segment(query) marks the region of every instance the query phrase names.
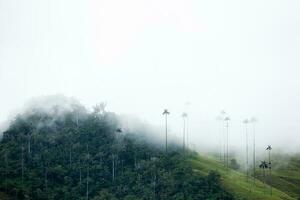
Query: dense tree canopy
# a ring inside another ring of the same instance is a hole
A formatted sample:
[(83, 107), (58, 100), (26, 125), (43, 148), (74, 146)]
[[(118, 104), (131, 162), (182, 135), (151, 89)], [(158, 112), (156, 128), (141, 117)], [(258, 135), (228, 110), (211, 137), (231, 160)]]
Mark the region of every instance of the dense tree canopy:
[(189, 200), (198, 199), (233, 199), (232, 195), (223, 189), (220, 182), (220, 177), (216, 172), (212, 172), (207, 176), (200, 175), (191, 168), (188, 161), (194, 155), (190, 152), (183, 152), (175, 146), (166, 154), (161, 146), (152, 144), (145, 140), (142, 133), (136, 133), (122, 130), (117, 117), (114, 113), (106, 112), (102, 106), (95, 107), (94, 112), (89, 113), (81, 106), (73, 106), (73, 109), (62, 112), (59, 108), (53, 107), (51, 113), (33, 109), (21, 115), (17, 116), (3, 136), (0, 146), (1, 159), (0, 164), (0, 191), (7, 194), (13, 199), (81, 199), (106, 200), (122, 199), (126, 200), (143, 199), (185, 199)]

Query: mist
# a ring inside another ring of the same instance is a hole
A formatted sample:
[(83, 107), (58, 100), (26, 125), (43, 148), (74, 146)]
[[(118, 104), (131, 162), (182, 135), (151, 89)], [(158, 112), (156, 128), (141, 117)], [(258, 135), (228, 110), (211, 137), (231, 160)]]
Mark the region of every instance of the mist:
[[(30, 0), (25, 2), (0, 0), (0, 89), (1, 93), (0, 110), (0, 121), (7, 121), (33, 98), (45, 95), (63, 94), (78, 100), (89, 110), (98, 102), (107, 102), (107, 110), (123, 116), (132, 116), (147, 124), (156, 127), (158, 135), (163, 134), (164, 124), (163, 109), (169, 108), (169, 133), (172, 138), (182, 138), (182, 112), (188, 112), (190, 141), (193, 148), (201, 151), (210, 150), (218, 150), (219, 139), (219, 126), (216, 118), (223, 109), (231, 119), (229, 126), (229, 144), (232, 150), (238, 151), (244, 147), (244, 129), (242, 121), (247, 118), (256, 117), (257, 148), (264, 152), (267, 145), (272, 144), (274, 150), (292, 152), (299, 152), (300, 114), (299, 110), (300, 98), (299, 61), (300, 41), (299, 15), (300, 2), (293, 0), (272, 0), (246, 2), (234, 1), (192, 1), (142, 1), (138, 0), (122, 1), (73, 1), (69, 0), (63, 1)], [(50, 102), (45, 101), (43, 109), (53, 106)], [(58, 103), (60, 98), (54, 98)]]
[[(50, 130), (50, 133), (59, 131), (63, 127), (68, 125), (66, 124), (74, 124), (80, 127), (85, 125), (90, 120), (97, 118), (99, 124), (104, 124), (112, 129), (115, 128), (114, 132), (110, 134), (118, 134), (124, 138), (124, 136), (132, 137), (132, 136), (140, 142), (149, 144), (160, 149), (164, 149), (165, 141), (165, 135), (164, 128), (152, 125), (146, 122), (141, 120), (137, 117), (130, 115), (119, 115), (116, 113), (106, 110), (106, 102), (97, 103), (90, 109), (88, 109), (73, 97), (68, 97), (61, 95), (50, 95), (48, 96), (42, 96), (33, 98), (29, 101), (21, 108), (12, 113), (6, 122), (1, 124), (0, 135), (0, 142), (5, 132), (10, 130), (19, 123), (24, 124), (40, 133), (46, 130)], [(182, 138), (169, 137), (168, 144), (171, 148), (182, 149)], [(116, 137), (117, 140), (120, 137)]]

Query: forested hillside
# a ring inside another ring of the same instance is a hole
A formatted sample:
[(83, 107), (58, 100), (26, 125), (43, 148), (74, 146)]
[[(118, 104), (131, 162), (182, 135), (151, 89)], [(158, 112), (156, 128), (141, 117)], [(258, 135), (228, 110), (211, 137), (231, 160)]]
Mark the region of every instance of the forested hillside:
[(0, 197), (11, 199), (103, 199), (111, 200), (116, 199), (190, 199), (233, 199), (232, 195), (224, 190), (220, 182), (220, 175), (213, 171), (204, 176), (193, 170), (189, 160), (196, 155), (187, 151), (183, 152), (182, 148), (174, 143), (167, 153), (162, 145), (147, 141), (144, 132), (134, 132), (123, 128), (119, 122), (118, 117), (114, 113), (106, 112), (103, 106), (96, 106), (92, 112), (88, 112), (85, 108), (74, 103), (66, 109), (58, 105), (44, 110), (36, 108), (31, 108), (16, 117), (11, 123), (9, 128), (4, 132), (0, 145)]

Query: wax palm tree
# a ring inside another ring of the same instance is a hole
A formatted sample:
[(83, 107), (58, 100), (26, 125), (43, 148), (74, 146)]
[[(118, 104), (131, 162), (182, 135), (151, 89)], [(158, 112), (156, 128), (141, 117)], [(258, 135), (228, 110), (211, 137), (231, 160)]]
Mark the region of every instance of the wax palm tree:
[(266, 149), (268, 152), (268, 162), (269, 176), (270, 193), (272, 197), (272, 187), (271, 183), (272, 179), (271, 180), (272, 176), (272, 169), (271, 156), (271, 152), (272, 148), (271, 145), (268, 145)]
[(183, 150), (185, 150), (186, 140), (186, 120), (188, 115), (186, 115), (188, 114), (184, 112), (182, 115), (183, 119)]
[(222, 137), (222, 127), (223, 119), (220, 115), (216, 117), (216, 121), (218, 122), (219, 130), (218, 129), (219, 133), (219, 157), (221, 163), (222, 160), (222, 145), (223, 147), (222, 142), (223, 142)]
[(164, 109), (164, 112), (161, 114), (165, 115), (165, 140), (166, 138), (165, 143), (165, 147), (167, 153), (168, 147), (168, 115), (171, 113), (167, 110), (169, 109)]
[(28, 155), (30, 159), (31, 156), (31, 135), (33, 131), (33, 123), (32, 122), (28, 125), (30, 126), (30, 130), (27, 134), (28, 146)]
[(223, 149), (223, 157), (224, 167), (226, 164), (226, 146), (225, 139), (226, 141), (225, 137), (226, 139), (225, 135), (225, 131), (224, 120), (226, 117), (226, 113), (223, 109), (220, 113), (221, 118), (222, 122), (222, 131), (223, 145), (222, 143)]
[(119, 151), (121, 147), (120, 134), (123, 132), (121, 128), (116, 128), (115, 131), (116, 142), (112, 145), (112, 149), (111, 162), (112, 165), (111, 170), (112, 178), (112, 182), (115, 182), (116, 176), (116, 170), (118, 161), (118, 157)]
[(81, 190), (82, 180), (82, 170), (80, 158), (79, 159), (79, 186)]
[(250, 120), (246, 119), (242, 122), (245, 124), (245, 129), (246, 145), (246, 172), (247, 182), (249, 178), (249, 159), (248, 148), (249, 150), (248, 143), (248, 125), (249, 121)]
[(261, 164), (258, 166), (262, 169), (263, 173), (263, 181), (265, 187), (266, 180), (265, 173), (265, 169), (269, 168), (268, 167), (268, 165), (266, 161), (261, 161)]
[(230, 119), (229, 117), (225, 117), (224, 121), (226, 122), (226, 131), (227, 129), (226, 134), (226, 167), (228, 171), (229, 163), (229, 158), (228, 145), (229, 131), (229, 123)]
[(48, 197), (48, 166), (47, 161), (45, 165), (44, 175), (45, 189), (46, 196)]
[(189, 127), (189, 117), (187, 114), (186, 121), (186, 149), (189, 149), (190, 142)]
[(115, 179), (115, 168), (116, 164), (115, 166), (116, 159), (116, 155), (114, 154), (112, 154), (112, 180), (114, 183)]
[(23, 188), (24, 178), (24, 151), (23, 142), (22, 140), (21, 151), (21, 171), (22, 169), (21, 174), (21, 180), (22, 186)]
[(5, 160), (5, 192), (7, 192), (7, 187), (8, 183), (7, 185), (8, 181), (7, 183), (8, 177), (7, 178), (8, 175), (8, 157), (7, 153), (8, 155), (7, 150), (5, 150), (4, 158)]
[(86, 137), (86, 151), (87, 155), (86, 160), (87, 169), (85, 170), (87, 170), (86, 183), (86, 199), (88, 200), (89, 198), (89, 177), (90, 173), (89, 175), (90, 171), (90, 160), (89, 145), (89, 135), (87, 132)]
[(257, 119), (253, 117), (252, 117), (250, 121), (252, 123), (253, 131), (253, 184), (255, 184), (256, 166), (256, 141), (255, 124), (257, 123)]
[[(189, 129), (189, 125), (188, 127), (189, 123), (189, 116), (187, 115), (186, 120), (186, 149), (190, 148), (189, 147), (189, 143), (190, 144), (189, 142), (190, 140)], [(190, 109), (189, 109), (191, 105), (191, 102), (187, 102), (185, 103), (185, 107), (186, 113), (188, 114)]]
[(89, 161), (90, 157), (89, 152), (89, 146), (87, 142), (87, 171), (86, 186), (86, 199), (88, 200), (89, 198)]

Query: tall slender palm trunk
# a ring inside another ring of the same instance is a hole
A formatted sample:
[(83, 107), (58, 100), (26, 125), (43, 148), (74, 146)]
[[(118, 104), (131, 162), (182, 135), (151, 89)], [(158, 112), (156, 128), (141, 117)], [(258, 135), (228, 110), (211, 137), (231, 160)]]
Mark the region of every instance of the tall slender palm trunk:
[(165, 150), (167, 153), (168, 149), (168, 122), (167, 115), (166, 113), (165, 120)]
[(8, 160), (7, 151), (5, 151), (5, 192), (7, 192), (7, 187), (8, 183), (7, 185), (8, 173)]
[(87, 133), (86, 137), (87, 141), (86, 145), (87, 157), (87, 170), (86, 185), (86, 199), (88, 200), (89, 198), (89, 166), (90, 162), (89, 164), (90, 160), (89, 147), (89, 136)]
[(81, 162), (79, 162), (79, 185), (81, 189), (82, 181), (82, 173), (81, 166)]
[(72, 144), (70, 144), (69, 151), (69, 168), (73, 167), (72, 166)]
[(157, 177), (156, 179), (156, 174), (154, 175), (153, 186), (153, 199), (155, 200), (156, 198), (156, 181)]
[(222, 130), (223, 134), (222, 132), (223, 138), (223, 161), (225, 167), (226, 165), (226, 141), (225, 143), (226, 139), (225, 133), (225, 129), (224, 120), (223, 122), (223, 126)]
[(229, 167), (229, 123), (230, 119), (231, 118), (227, 117), (223, 120), (226, 122), (226, 163), (225, 163), (227, 171), (228, 171)]
[(183, 151), (185, 151), (185, 144), (186, 130), (186, 123), (185, 116), (183, 116)]
[(167, 154), (168, 148), (168, 116), (170, 113), (166, 108), (162, 114), (165, 115), (165, 150)]
[(21, 181), (23, 187), (24, 179), (24, 149), (23, 144), (22, 142), (21, 149)]
[(263, 179), (264, 189), (266, 186), (266, 179), (265, 172), (265, 168), (263, 168)]
[(256, 169), (256, 140), (255, 125), (253, 121), (253, 184), (255, 185)]
[(87, 176), (86, 189), (86, 199), (88, 200), (89, 198), (89, 165), (88, 163), (87, 170)]
[(87, 158), (88, 156), (87, 161), (87, 171), (86, 186), (86, 199), (88, 200), (89, 198), (89, 146), (87, 142)]
[(112, 180), (114, 183), (115, 177), (115, 154), (113, 154), (112, 157)]
[(249, 180), (249, 154), (248, 139), (248, 127), (246, 122), (245, 126), (246, 142), (246, 171), (247, 183)]
[(189, 126), (188, 127), (189, 122), (189, 119), (187, 115), (186, 120), (186, 148), (189, 149), (190, 143)]
[(30, 158), (31, 152), (31, 133), (28, 133), (28, 154)]
[(265, 171), (267, 167), (268, 169), (268, 163), (267, 165), (266, 161), (262, 161), (260, 165), (258, 166), (262, 169), (263, 173), (263, 180), (264, 188), (264, 192), (265, 194), (266, 184), (266, 176)]
[(45, 167), (45, 172), (44, 176), (46, 177), (44, 177), (45, 181), (45, 188), (46, 196), (48, 196), (48, 168), (47, 163)]
[(228, 149), (229, 151), (228, 147), (229, 143), (228, 144), (229, 134), (229, 124), (227, 120), (227, 125), (226, 126), (227, 130), (226, 135), (226, 167), (228, 171), (229, 165), (229, 152)]
[(269, 150), (269, 166), (268, 164), (269, 172), (269, 180), (270, 184), (269, 182), (270, 188), (270, 193), (272, 197), (272, 173), (271, 158), (271, 150)]
[(220, 113), (220, 117), (221, 123), (220, 122), (221, 130), (221, 136), (222, 134), (221, 138), (222, 138), (221, 150), (223, 154), (223, 164), (225, 168), (226, 164), (226, 142), (225, 127), (225, 123), (226, 113), (223, 109)]
[(222, 122), (221, 119), (218, 125), (219, 125), (219, 156), (220, 162), (222, 162), (222, 158), (223, 146), (223, 141), (222, 136), (223, 138), (222, 131)]

